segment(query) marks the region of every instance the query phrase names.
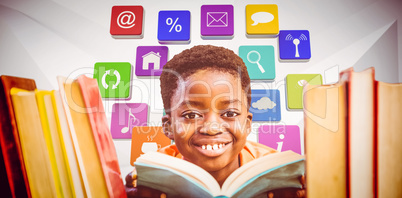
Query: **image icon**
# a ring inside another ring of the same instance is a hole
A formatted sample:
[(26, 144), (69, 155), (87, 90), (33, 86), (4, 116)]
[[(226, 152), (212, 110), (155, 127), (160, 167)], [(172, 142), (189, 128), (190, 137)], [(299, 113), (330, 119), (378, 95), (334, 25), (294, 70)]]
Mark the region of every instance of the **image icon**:
[(111, 128), (112, 138), (117, 139), (131, 139), (132, 135), (132, 128), (136, 126), (143, 126), (147, 125), (148, 117), (148, 105), (145, 103), (114, 103), (112, 109)]
[(158, 37), (159, 43), (190, 43), (190, 11), (160, 11), (158, 18)]
[(258, 142), (265, 145), (275, 149), (280, 152), (290, 150), (302, 155), (301, 151), (300, 128), (296, 125), (261, 125), (258, 130)]
[(274, 80), (276, 75), (275, 70), (275, 63), (274, 46), (239, 46), (239, 55), (245, 63), (251, 80)]
[(99, 62), (95, 64), (93, 78), (97, 80), (102, 98), (122, 98), (127, 99), (130, 97), (131, 79), (131, 64), (127, 62)]
[(167, 63), (168, 57), (168, 47), (166, 46), (138, 46), (137, 48), (136, 61), (136, 65), (135, 72), (136, 76), (160, 76), (161, 73), (164, 65)]
[(269, 89), (265, 90), (251, 90), (251, 103), (250, 112), (253, 113), (253, 121), (280, 121), (281, 119), (280, 100), (280, 94), (279, 90), (273, 89)]
[(143, 38), (143, 6), (113, 6), (112, 9), (111, 19), (110, 34), (115, 38)]
[(310, 40), (309, 31), (305, 30), (281, 30), (279, 34), (279, 49), (280, 59), (284, 60), (287, 59), (291, 59), (295, 60), (299, 59), (306, 60), (311, 58)]
[(215, 37), (220, 38), (232, 38), (234, 33), (234, 26), (233, 5), (203, 5), (201, 8), (201, 36), (205, 38), (211, 38)]
[(286, 86), (287, 108), (290, 109), (303, 109), (303, 100), (302, 102), (303, 88), (304, 84), (307, 83), (314, 85), (321, 85), (322, 83), (322, 76), (319, 74), (288, 74), (286, 78)]
[(246, 30), (247, 36), (252, 37), (273, 37), (279, 34), (278, 6), (274, 4), (250, 4), (246, 6)]

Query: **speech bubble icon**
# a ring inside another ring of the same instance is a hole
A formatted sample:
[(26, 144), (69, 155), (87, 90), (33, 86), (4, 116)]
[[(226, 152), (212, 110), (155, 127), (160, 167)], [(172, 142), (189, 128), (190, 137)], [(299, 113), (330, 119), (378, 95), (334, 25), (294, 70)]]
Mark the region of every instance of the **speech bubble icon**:
[(257, 25), (259, 23), (266, 23), (270, 22), (274, 19), (274, 15), (270, 14), (272, 13), (264, 12), (256, 12), (258, 13), (254, 13), (251, 17), (251, 19), (255, 22), (251, 25), (253, 26)]

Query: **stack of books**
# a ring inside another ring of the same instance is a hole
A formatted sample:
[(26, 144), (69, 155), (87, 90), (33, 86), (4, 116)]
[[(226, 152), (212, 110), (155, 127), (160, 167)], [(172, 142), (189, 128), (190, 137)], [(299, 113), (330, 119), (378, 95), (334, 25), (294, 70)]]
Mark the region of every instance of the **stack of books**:
[(10, 76), (1, 76), (0, 91), (0, 117), (1, 121), (0, 134), (1, 155), (0, 171), (2, 176), (0, 185), (1, 193), (7, 197), (126, 197), (125, 190), (119, 166), (116, 152), (108, 125), (96, 79), (81, 76), (76, 79), (69, 79), (58, 76), (59, 90), (37, 90), (35, 80)]
[(307, 197), (402, 197), (402, 99), (402, 83), (391, 84), (375, 80), (373, 67), (361, 72), (356, 72), (351, 68), (340, 73), (340, 79), (338, 83), (330, 85), (304, 85), (304, 106), (306, 158), (306, 167)]

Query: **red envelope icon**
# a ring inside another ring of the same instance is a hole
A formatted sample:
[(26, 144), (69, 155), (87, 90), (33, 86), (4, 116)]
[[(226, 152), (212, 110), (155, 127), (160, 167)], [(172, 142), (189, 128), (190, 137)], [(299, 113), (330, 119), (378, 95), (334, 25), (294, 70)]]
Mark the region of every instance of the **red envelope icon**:
[(228, 13), (226, 12), (207, 12), (207, 27), (227, 27), (228, 25)]

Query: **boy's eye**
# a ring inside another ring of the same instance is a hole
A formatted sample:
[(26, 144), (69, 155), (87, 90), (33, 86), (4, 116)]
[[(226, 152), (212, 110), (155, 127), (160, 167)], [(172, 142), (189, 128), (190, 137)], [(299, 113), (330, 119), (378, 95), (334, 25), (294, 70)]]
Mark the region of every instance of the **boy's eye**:
[(187, 113), (183, 115), (184, 118), (189, 119), (194, 119), (199, 118), (202, 116), (200, 114), (196, 113)]
[(223, 117), (236, 117), (238, 114), (239, 116), (239, 114), (233, 111), (228, 111), (222, 114)]

